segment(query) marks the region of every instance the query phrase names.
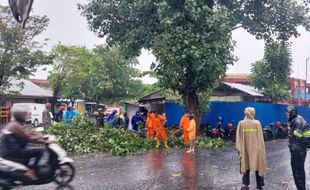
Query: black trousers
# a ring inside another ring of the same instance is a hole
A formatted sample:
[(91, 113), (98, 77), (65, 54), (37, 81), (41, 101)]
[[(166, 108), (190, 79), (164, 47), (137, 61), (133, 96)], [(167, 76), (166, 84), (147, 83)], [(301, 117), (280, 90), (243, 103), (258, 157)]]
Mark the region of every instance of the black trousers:
[(32, 169), (37, 169), (37, 166), (44, 153), (45, 149), (46, 148), (36, 147), (28, 147), (21, 150), (17, 153), (13, 154), (15, 155), (10, 155), (7, 157), (8, 159), (13, 161), (20, 162), (20, 160), (23, 160), (23, 164), (28, 165), (28, 163), (31, 158), (35, 158), (34, 165), (33, 163)]
[[(264, 177), (260, 176), (259, 177), (259, 172), (257, 171), (255, 172), (256, 178), (257, 188), (262, 188), (264, 185)], [(245, 174), (244, 174), (242, 179), (243, 185), (249, 186), (250, 184), (250, 170), (248, 170), (248, 172), (247, 170)]]
[(301, 149), (303, 148), (297, 149), (292, 149), (291, 147), (291, 165), (294, 179), (297, 190), (306, 190), (305, 174), (305, 170), (304, 166), (307, 153), (306, 149)]

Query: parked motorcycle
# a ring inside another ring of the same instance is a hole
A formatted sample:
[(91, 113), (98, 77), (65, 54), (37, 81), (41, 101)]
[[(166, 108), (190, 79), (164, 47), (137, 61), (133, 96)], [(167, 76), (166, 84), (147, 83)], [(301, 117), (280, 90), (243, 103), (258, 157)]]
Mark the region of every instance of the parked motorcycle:
[(217, 124), (216, 128), (212, 129), (211, 134), (211, 138), (220, 138), (224, 139), (225, 137), (225, 130), (223, 129), (221, 124)]
[(211, 137), (212, 133), (212, 128), (210, 124), (208, 123), (206, 124), (201, 124), (199, 130), (198, 134), (200, 135), (198, 136), (202, 136)]
[(264, 137), (264, 138), (266, 141), (274, 139), (272, 140), (275, 140), (281, 138), (287, 138), (288, 136), (288, 128), (286, 124), (279, 122), (274, 122), (276, 123), (271, 123), (264, 127), (263, 131)]
[(282, 138), (287, 138), (288, 136), (288, 129), (287, 124), (279, 122), (276, 122), (274, 127), (276, 128), (275, 131), (275, 137), (274, 137), (275, 139)]
[[(51, 143), (53, 144), (46, 145), (46, 150), (42, 158), (39, 163), (38, 168), (35, 172), (37, 175), (37, 179), (30, 179), (23, 174), (28, 171), (31, 166), (30, 160), (17, 160), (11, 161), (0, 158), (0, 188), (7, 190), (17, 186), (34, 185), (39, 185), (54, 182), (61, 186), (67, 185), (73, 180), (75, 173), (75, 169), (73, 165), (73, 160), (67, 156), (67, 152), (60, 147), (60, 146), (55, 143)], [(46, 139), (53, 140), (54, 137), (50, 136), (46, 136)], [(23, 163), (27, 163), (26, 165)], [(47, 158), (49, 159), (42, 159)]]
[(273, 138), (273, 134), (272, 125), (268, 124), (270, 125), (268, 125), (263, 128), (263, 132), (264, 140), (267, 141), (274, 139)]
[(236, 140), (236, 128), (233, 127), (232, 123), (228, 123), (226, 127), (225, 134), (225, 139), (235, 142)]

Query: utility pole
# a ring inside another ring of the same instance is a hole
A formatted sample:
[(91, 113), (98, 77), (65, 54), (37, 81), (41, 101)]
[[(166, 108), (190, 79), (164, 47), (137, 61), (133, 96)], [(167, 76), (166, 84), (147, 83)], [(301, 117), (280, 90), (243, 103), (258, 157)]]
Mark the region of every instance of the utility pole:
[(305, 90), (304, 88), (305, 96), (304, 94), (305, 99), (305, 103), (307, 103), (307, 96), (306, 98), (307, 92), (307, 76), (308, 66), (309, 58), (306, 58), (306, 72), (305, 85)]

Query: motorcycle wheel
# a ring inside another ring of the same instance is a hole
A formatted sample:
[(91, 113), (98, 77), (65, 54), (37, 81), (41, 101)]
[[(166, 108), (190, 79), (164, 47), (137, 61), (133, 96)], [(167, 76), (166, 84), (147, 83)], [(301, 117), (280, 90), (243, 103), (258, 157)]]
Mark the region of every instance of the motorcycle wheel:
[(57, 184), (62, 186), (67, 185), (72, 181), (75, 175), (75, 170), (74, 166), (70, 163), (67, 163), (59, 165), (59, 168), (56, 170), (54, 179)]
[(263, 133), (264, 139), (266, 141), (268, 141), (272, 138), (270, 134), (266, 132)]

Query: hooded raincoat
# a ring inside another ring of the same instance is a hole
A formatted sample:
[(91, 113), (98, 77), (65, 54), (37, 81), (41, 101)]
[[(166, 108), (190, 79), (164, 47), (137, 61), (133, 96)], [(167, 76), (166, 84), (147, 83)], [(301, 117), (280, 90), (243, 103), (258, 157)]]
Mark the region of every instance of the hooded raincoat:
[(154, 119), (155, 121), (155, 114), (153, 113), (148, 113), (147, 116), (146, 126), (147, 128), (147, 136), (149, 140), (150, 138), (150, 140), (154, 138), (155, 129), (154, 125), (155, 123)]
[(194, 119), (191, 119), (190, 122), (189, 126), (187, 130), (189, 134), (189, 140), (192, 141), (196, 139), (196, 123)]
[(166, 116), (161, 115), (157, 115), (156, 117), (155, 115), (154, 125), (156, 133), (156, 139), (157, 143), (159, 141), (167, 141), (167, 138), (166, 133), (164, 127), (164, 125), (167, 119)]
[(259, 172), (259, 176), (264, 176), (266, 169), (266, 152), (261, 123), (257, 120), (254, 119), (255, 113), (254, 108), (245, 108), (245, 119), (239, 122), (237, 129), (236, 140), (236, 147), (239, 153), (240, 159), (240, 173), (245, 174), (249, 170), (254, 172), (257, 171)]
[(186, 146), (189, 142), (189, 133), (188, 129), (190, 125), (190, 120), (188, 116), (188, 113), (185, 113), (181, 119), (180, 122), (179, 126), (182, 130), (183, 127), (183, 133), (184, 143)]

